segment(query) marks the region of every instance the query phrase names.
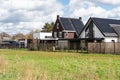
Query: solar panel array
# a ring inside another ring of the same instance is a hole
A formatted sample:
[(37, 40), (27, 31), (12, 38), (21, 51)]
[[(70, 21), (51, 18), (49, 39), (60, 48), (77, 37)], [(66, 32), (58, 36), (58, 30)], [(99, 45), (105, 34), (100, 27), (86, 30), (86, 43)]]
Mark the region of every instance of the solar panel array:
[(61, 18), (62, 23), (65, 30), (74, 30), (69, 20), (69, 18)]
[(73, 23), (74, 27), (78, 34), (80, 34), (80, 33), (84, 27), (84, 26), (83, 22), (78, 19), (71, 19), (72, 23)]
[(117, 26), (113, 27), (113, 28), (120, 37), (120, 26)]
[(78, 19), (68, 18), (60, 18), (64, 28), (66, 30), (76, 31), (78, 35), (80, 33), (84, 26), (83, 22)]

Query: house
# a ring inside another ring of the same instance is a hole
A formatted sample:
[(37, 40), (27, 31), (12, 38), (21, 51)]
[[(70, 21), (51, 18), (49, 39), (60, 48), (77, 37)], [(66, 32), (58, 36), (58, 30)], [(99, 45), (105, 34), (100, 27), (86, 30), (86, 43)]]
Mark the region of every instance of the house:
[[(81, 42), (80, 41), (78, 38), (79, 38), (79, 34), (80, 34), (84, 26), (83, 21), (82, 23), (82, 18), (81, 17), (77, 19), (78, 18), (70, 18), (60, 17), (58, 14), (57, 17), (55, 24), (53, 28), (52, 33), (53, 38), (59, 39), (57, 41), (57, 46), (63, 48), (61, 49), (69, 47), (70, 48), (74, 47), (73, 43), (74, 44), (75, 43), (76, 44), (75, 42), (79, 42), (77, 44)], [(68, 46), (71, 45), (70, 47)]]
[(19, 47), (20, 48), (28, 48), (31, 43), (32, 39), (18, 39)]
[(94, 17), (90, 17), (85, 26), (82, 30), (82, 32), (80, 34), (79, 38), (87, 40), (89, 42), (120, 42), (120, 20), (111, 19), (99, 18)]
[(38, 33), (34, 33), (33, 36), (33, 43), (36, 47), (40, 47), (45, 49), (46, 47), (51, 46), (52, 49), (52, 46), (56, 45), (55, 44), (55, 40), (56, 42), (57, 38), (53, 38), (52, 36), (52, 32), (36, 32)]
[(0, 41), (7, 40), (11, 40), (12, 39), (10, 35), (5, 32), (1, 32), (3, 33), (0, 33)]
[(26, 36), (25, 35), (21, 33), (16, 33), (18, 34), (13, 35), (13, 39), (16, 41), (20, 40), (21, 39), (26, 39)]

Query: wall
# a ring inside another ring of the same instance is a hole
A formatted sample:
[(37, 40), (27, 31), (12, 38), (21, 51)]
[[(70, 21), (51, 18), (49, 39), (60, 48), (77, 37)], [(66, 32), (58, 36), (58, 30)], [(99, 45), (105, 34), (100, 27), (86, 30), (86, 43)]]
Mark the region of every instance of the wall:
[(114, 37), (105, 37), (104, 42), (112, 42), (113, 39), (115, 42), (118, 42), (118, 38)]
[(63, 33), (64, 37), (65, 38), (74, 38), (75, 34), (75, 32), (65, 32)]
[(80, 38), (85, 38), (85, 28), (80, 35), (79, 39)]
[(95, 24), (93, 24), (94, 28), (93, 26), (94, 33), (94, 37), (97, 38), (104, 38), (103, 34), (101, 32), (97, 27)]
[(34, 39), (46, 39), (46, 36), (51, 36), (52, 38), (52, 33), (44, 32), (40, 32), (38, 33), (34, 33), (33, 36)]

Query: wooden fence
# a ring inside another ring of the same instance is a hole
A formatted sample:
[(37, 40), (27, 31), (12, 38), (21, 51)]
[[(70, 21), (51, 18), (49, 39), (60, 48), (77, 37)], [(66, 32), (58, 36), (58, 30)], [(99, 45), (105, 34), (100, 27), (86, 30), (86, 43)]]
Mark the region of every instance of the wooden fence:
[(88, 43), (88, 53), (113, 53), (120, 54), (120, 43), (110, 42), (104, 42), (102, 43)]

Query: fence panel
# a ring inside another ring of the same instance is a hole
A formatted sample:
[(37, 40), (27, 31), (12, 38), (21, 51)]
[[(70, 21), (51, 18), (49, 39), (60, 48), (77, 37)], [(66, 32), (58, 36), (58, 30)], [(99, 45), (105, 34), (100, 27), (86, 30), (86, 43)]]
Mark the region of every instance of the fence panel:
[(115, 43), (115, 52), (116, 54), (120, 54), (120, 43)]
[(94, 43), (88, 43), (88, 53), (93, 53), (94, 51)]
[(88, 53), (115, 53), (120, 54), (120, 43), (106, 42), (107, 43), (104, 42), (102, 43), (88, 43)]
[(114, 53), (115, 52), (114, 48), (115, 50), (114, 45), (116, 44), (112, 42), (109, 42), (105, 43), (105, 53)]
[(105, 43), (100, 43), (100, 50), (101, 48), (100, 53), (105, 53)]

